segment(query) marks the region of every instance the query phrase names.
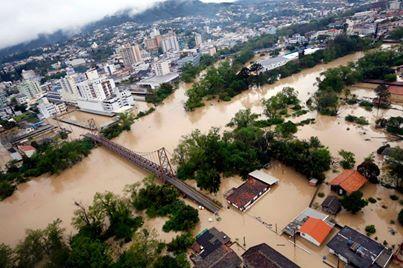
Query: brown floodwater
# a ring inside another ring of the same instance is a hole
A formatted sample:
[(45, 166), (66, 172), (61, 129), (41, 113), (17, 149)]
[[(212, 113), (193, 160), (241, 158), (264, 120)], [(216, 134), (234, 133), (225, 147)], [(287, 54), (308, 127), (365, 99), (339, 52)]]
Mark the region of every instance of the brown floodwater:
[[(0, 241), (14, 245), (24, 236), (24, 230), (28, 228), (43, 228), (54, 219), (60, 218), (68, 232), (73, 232), (70, 222), (74, 209), (74, 200), (88, 205), (96, 192), (110, 191), (121, 193), (125, 185), (141, 181), (147, 174), (120, 158), (101, 148), (97, 148), (83, 161), (58, 175), (45, 175), (19, 186), (14, 195), (0, 203)], [(136, 121), (129, 132), (122, 133), (115, 141), (136, 151), (152, 151), (165, 146), (172, 153), (183, 135), (189, 134), (196, 129), (206, 132), (212, 127), (224, 127), (239, 109), (250, 108), (255, 112), (262, 112), (261, 100), (279, 92), (283, 87), (290, 86), (298, 90), (299, 98), (304, 102), (316, 91), (316, 78), (328, 68), (346, 64), (361, 57), (363, 53), (356, 53), (325, 64), (320, 65), (279, 81), (272, 85), (251, 89), (237, 96), (228, 102), (214, 100), (193, 112), (186, 112), (183, 107), (186, 100), (185, 91), (192, 85), (180, 83), (179, 89), (151, 114)], [(200, 211), (201, 222), (196, 231), (215, 226), (225, 232), (242, 245), (245, 236), (246, 248), (264, 241), (303, 267), (324, 267), (322, 256), (328, 256), (330, 263), (335, 261), (324, 246), (317, 247), (297, 238), (297, 248), (286, 238), (275, 233), (275, 225), (279, 231), (300, 212), (309, 205), (315, 189), (308, 185), (305, 178), (291, 169), (275, 162), (267, 171), (280, 179), (280, 184), (276, 186), (245, 213), (240, 213), (232, 208), (223, 207), (218, 219), (210, 213), (204, 210)], [(369, 116), (371, 123), (381, 114), (388, 116), (402, 113), (396, 110), (368, 112), (355, 106), (346, 106), (341, 108), (340, 115), (336, 117), (317, 116), (315, 112), (311, 112), (299, 118), (291, 120), (298, 121), (307, 118), (316, 118), (316, 123), (299, 128), (298, 137), (305, 138), (317, 135), (336, 157), (338, 150), (345, 149), (354, 152), (358, 161), (377, 149), (387, 138), (385, 134), (369, 126), (361, 127), (344, 122), (344, 115), (351, 114)], [(223, 193), (243, 183), (239, 177), (224, 178), (220, 192), (213, 197), (224, 203)], [(383, 224), (386, 211), (374, 207), (368, 209), (365, 220)], [(146, 226), (155, 228), (163, 240), (168, 241), (176, 234), (164, 234), (161, 229), (164, 222), (162, 219), (147, 220)], [(341, 214), (340, 221), (360, 229), (364, 225), (363, 218)], [(393, 245), (402, 234), (402, 227), (395, 226), (397, 233), (393, 238), (380, 229), (379, 238), (384, 235)], [(369, 186), (366, 195), (374, 193), (385, 196), (389, 192), (378, 186)], [(360, 87), (352, 90), (357, 94), (372, 95), (372, 90)], [(400, 209), (397, 203), (386, 210), (391, 218)], [(260, 217), (273, 226), (271, 231), (254, 217)], [(73, 128), (73, 137), (77, 137), (85, 131)], [(145, 109), (150, 106), (142, 104), (141, 107)], [(329, 178), (335, 175), (329, 171)]]

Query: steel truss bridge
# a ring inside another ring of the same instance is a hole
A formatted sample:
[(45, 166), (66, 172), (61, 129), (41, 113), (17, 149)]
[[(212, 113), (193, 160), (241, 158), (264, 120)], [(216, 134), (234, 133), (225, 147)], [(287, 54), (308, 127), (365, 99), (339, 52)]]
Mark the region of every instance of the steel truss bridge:
[(89, 138), (98, 144), (103, 146), (113, 152), (137, 166), (142, 168), (150, 173), (154, 174), (164, 182), (173, 186), (179, 190), (182, 194), (208, 210), (216, 214), (222, 206), (208, 197), (176, 177), (169, 160), (166, 149), (162, 148), (152, 152), (142, 153), (132, 151), (123, 146), (109, 140), (99, 135), (90, 133), (83, 135), (88, 138)]

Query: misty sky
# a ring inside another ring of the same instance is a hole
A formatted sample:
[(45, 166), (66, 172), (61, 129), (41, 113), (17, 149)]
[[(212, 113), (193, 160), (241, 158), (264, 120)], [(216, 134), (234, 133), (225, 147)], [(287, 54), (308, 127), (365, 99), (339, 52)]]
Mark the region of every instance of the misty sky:
[[(79, 27), (87, 23), (100, 19), (106, 15), (109, 15), (123, 9), (132, 8), (134, 13), (142, 11), (159, 2), (163, 2), (165, 0), (0, 0), (0, 48), (2, 48), (22, 42), (28, 41), (36, 38), (39, 33), (51, 33), (59, 29), (63, 29), (73, 31), (77, 31)], [(204, 2), (230, 2), (227, 0), (201, 0)]]

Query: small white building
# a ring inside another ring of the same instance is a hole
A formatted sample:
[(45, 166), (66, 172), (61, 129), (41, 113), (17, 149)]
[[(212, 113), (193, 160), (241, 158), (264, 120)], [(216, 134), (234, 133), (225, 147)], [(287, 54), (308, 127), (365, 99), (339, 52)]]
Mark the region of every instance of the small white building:
[(278, 56), (273, 58), (269, 57), (263, 60), (257, 62), (260, 64), (261, 64), (264, 69), (268, 71), (279, 67), (284, 65), (290, 60), (283, 56)]
[(155, 72), (157, 77), (158, 76), (163, 76), (168, 74), (171, 73), (170, 66), (169, 62), (167, 61), (156, 61), (153, 65), (153, 69)]
[(265, 183), (270, 186), (272, 186), (276, 184), (278, 184), (279, 181), (280, 180), (268, 174), (262, 170), (256, 170), (248, 174), (248, 176), (258, 180)]

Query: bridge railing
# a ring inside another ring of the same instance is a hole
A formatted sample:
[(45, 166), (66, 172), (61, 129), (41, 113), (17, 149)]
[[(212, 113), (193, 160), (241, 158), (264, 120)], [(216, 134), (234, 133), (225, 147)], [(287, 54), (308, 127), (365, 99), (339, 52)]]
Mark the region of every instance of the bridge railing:
[(192, 187), (179, 179), (167, 169), (132, 151), (123, 146), (113, 142), (103, 137), (97, 135), (91, 134), (86, 134), (85, 136), (101, 144), (105, 147), (146, 170), (161, 177), (166, 182), (167, 182), (175, 187), (188, 197), (203, 206), (210, 211), (214, 213), (217, 213), (221, 207), (220, 205), (209, 199), (209, 198)]

